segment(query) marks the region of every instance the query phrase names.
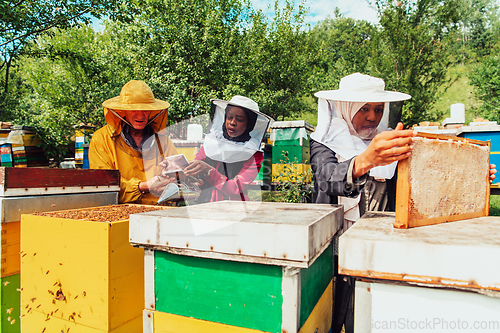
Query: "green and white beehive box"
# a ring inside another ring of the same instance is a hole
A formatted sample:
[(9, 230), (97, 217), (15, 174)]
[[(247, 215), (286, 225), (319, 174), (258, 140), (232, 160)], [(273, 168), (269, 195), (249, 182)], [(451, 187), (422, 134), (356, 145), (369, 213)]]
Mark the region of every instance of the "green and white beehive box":
[(145, 293), (144, 332), (248, 332), (311, 332), (326, 333), (330, 330), (332, 315), (333, 236), (342, 225), (343, 211), (341, 206), (260, 202), (245, 202), (223, 201), (163, 211), (135, 214), (130, 216), (130, 243), (145, 248)]

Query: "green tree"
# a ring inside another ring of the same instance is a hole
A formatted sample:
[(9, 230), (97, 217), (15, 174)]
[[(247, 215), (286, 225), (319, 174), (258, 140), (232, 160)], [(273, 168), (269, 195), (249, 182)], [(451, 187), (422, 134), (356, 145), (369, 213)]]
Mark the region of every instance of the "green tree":
[(476, 62), (481, 58), (490, 54), (499, 38), (500, 27), (499, 14), (499, 6), (496, 0), (461, 0), (457, 3), (460, 20), (459, 21), (459, 29), (452, 32), (453, 36), (451, 47), (451, 51), (456, 63), (466, 64)]
[(227, 99), (238, 93), (256, 99), (262, 111), (274, 117), (283, 117), (301, 109), (300, 95), (305, 91), (310, 64), (313, 58), (307, 32), (301, 27), (306, 11), (302, 5), (295, 9), (291, 2), (280, 8), (276, 3), (274, 19), (270, 20), (261, 12), (253, 12), (248, 3), (238, 0), (192, 0), (183, 2), (150, 0), (141, 9), (141, 13), (134, 24), (114, 24), (114, 29), (121, 32), (114, 35), (123, 45), (127, 45), (134, 67), (134, 75), (147, 81), (158, 94), (170, 102), (169, 123), (175, 123), (210, 111), (210, 98)]
[[(74, 134), (73, 125), (90, 123), (99, 127), (105, 125), (102, 103), (105, 99), (118, 94), (123, 83), (131, 76), (127, 66), (123, 67), (125, 55), (118, 59), (118, 55), (122, 54), (119, 48), (112, 52), (108, 34), (95, 33), (90, 26), (82, 26), (54, 32), (50, 35), (41, 36), (27, 48), (25, 55), (18, 59), (19, 68), (15, 74), (21, 83), (15, 87), (21, 91), (17, 104), (12, 105), (9, 114), (9, 120), (19, 124), (34, 126), (42, 130), (45, 143), (54, 156), (50, 157), (62, 158), (65, 152), (56, 148), (68, 146), (70, 137)], [(110, 52), (102, 52), (108, 48)]]
[(394, 3), (393, 1), (377, 0), (375, 4), (379, 13), (381, 29), (374, 36), (374, 45), (371, 56), (372, 74), (384, 79), (386, 83), (386, 89), (400, 91), (410, 94), (413, 98), (404, 105), (402, 121), (408, 126), (424, 121), (440, 119), (442, 115), (429, 113), (437, 98), (438, 88), (445, 82), (447, 70), (453, 62), (450, 56), (450, 42), (449, 33), (457, 29), (458, 15), (458, 2), (454, 0), (441, 1), (437, 0), (398, 1)]
[(50, 33), (29, 41), (18, 61), (10, 91), (11, 104), (4, 102), (3, 119), (50, 129), (45, 137), (52, 146), (65, 145), (72, 132), (71, 126), (83, 122), (100, 126), (104, 125), (102, 101), (118, 95), (123, 84), (132, 79), (139, 79), (149, 83), (156, 97), (170, 102), (169, 120), (171, 124), (210, 112), (210, 98), (230, 99), (235, 93), (255, 98), (263, 111), (276, 117), (288, 115), (302, 107), (300, 97), (306, 90), (308, 74), (315, 54), (308, 32), (301, 27), (305, 13), (304, 7), (295, 8), (290, 4), (283, 8), (276, 6), (276, 16), (270, 21), (260, 12), (254, 13), (244, 0), (192, 0), (181, 2), (170, 0), (149, 0), (142, 3), (126, 2), (138, 14), (132, 23), (116, 20), (105, 21), (105, 31), (95, 32), (86, 25), (64, 29), (51, 29)]
[(169, 112), (169, 122), (173, 123), (208, 112), (210, 108), (210, 98), (222, 98), (224, 90), (230, 79), (230, 71), (234, 63), (234, 57), (243, 41), (240, 30), (244, 29), (246, 15), (249, 10), (246, 4), (238, 0), (192, 0), (182, 1), (168, 0), (164, 1), (150, 0), (140, 5), (140, 14), (133, 24), (123, 24), (117, 23), (113, 24), (115, 43), (127, 46), (133, 68), (133, 74), (136, 78), (145, 80), (159, 97), (168, 101), (171, 105)]
[(84, 23), (91, 23), (92, 17), (100, 18), (105, 14), (115, 18), (130, 19), (129, 15), (130, 11), (126, 10), (120, 11), (117, 1), (94, 1), (90, 2), (85, 0), (72, 1), (64, 0), (42, 1), (27, 1), (21, 0), (16, 2), (8, 1), (4, 1), (0, 2), (0, 44), (2, 67), (11, 64), (11, 60), (15, 58), (24, 45), (44, 33), (48, 32), (55, 27), (64, 29)]
[[(6, 109), (8, 110), (15, 106), (21, 91), (18, 86), (19, 80), (15, 78), (15, 61), (24, 51), (26, 46), (41, 35), (51, 33), (57, 27), (62, 29), (77, 26), (81, 23), (90, 23), (92, 17), (100, 18), (104, 15), (117, 19), (129, 20), (133, 11), (124, 3), (115, 0), (107, 1), (97, 0), (93, 1), (85, 0), (70, 1), (66, 0), (32, 1), (18, 0), (20, 1), (0, 1), (0, 83), (2, 87), (0, 91), (0, 112)], [(10, 80), (13, 80), (14, 94), (9, 94)], [(0, 118), (5, 119), (1, 114)]]
[(305, 29), (304, 21), (307, 11), (303, 2), (296, 9), (292, 3), (287, 1), (280, 7), (277, 0), (274, 6), (274, 15), (271, 21), (261, 11), (257, 11), (252, 17), (251, 26), (245, 33), (244, 42), (238, 56), (238, 67), (234, 68), (231, 82), (247, 93), (258, 102), (261, 109), (275, 119), (282, 120), (289, 115), (302, 112), (305, 107), (300, 97), (307, 92), (307, 80), (311, 73), (311, 68), (317, 58), (317, 54), (313, 40), (310, 35)]
[(482, 106), (478, 110), (480, 115), (489, 120), (500, 122), (500, 57), (498, 56), (491, 56), (484, 59), (483, 61), (476, 65), (469, 75), (471, 82), (476, 88), (475, 92), (475, 96), (483, 102)]
[(319, 44), (319, 58), (316, 69), (315, 75), (311, 76), (312, 91), (336, 89), (341, 78), (349, 74), (356, 72), (365, 73), (369, 71), (368, 63), (372, 50), (372, 40), (375, 29), (369, 22), (345, 17), (341, 14), (337, 7), (333, 18), (329, 17), (314, 26), (311, 32), (314, 38)]
[(499, 6), (497, 2), (493, 0), (462, 0), (461, 21), (461, 31), (462, 42), (468, 50), (470, 55), (475, 55), (475, 59), (490, 55), (496, 39), (498, 39), (499, 25)]

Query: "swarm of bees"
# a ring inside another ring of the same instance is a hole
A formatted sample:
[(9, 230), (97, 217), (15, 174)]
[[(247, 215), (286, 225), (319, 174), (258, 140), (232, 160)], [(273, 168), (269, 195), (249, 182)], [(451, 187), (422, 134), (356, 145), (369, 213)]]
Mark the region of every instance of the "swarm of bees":
[(93, 208), (54, 212), (35, 212), (33, 215), (78, 220), (84, 220), (100, 222), (111, 222), (125, 220), (129, 219), (129, 215), (139, 213), (153, 211), (161, 209), (162, 208), (134, 205), (116, 205), (112, 206), (105, 206)]

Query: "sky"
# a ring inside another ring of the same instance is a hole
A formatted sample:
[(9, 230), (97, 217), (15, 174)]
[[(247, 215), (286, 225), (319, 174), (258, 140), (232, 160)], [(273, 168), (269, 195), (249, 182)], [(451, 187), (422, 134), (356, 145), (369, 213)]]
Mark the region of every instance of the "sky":
[[(335, 8), (338, 7), (344, 16), (359, 20), (365, 20), (371, 23), (378, 23), (378, 18), (376, 12), (370, 5), (367, 0), (306, 0), (305, 6), (310, 9), (306, 18), (306, 23), (308, 23), (312, 26), (320, 21), (324, 20), (328, 15), (334, 17)], [(273, 17), (274, 9), (274, 0), (252, 0), (252, 5), (254, 9), (262, 9), (266, 13)], [(93, 23), (94, 29), (100, 31), (104, 28), (99, 20), (94, 20)], [(295, 7), (297, 7), (301, 0), (295, 0)]]
[[(334, 15), (335, 8), (338, 7), (344, 16), (353, 18), (359, 20), (365, 20), (374, 23), (378, 23), (378, 18), (375, 9), (371, 8), (367, 0), (306, 0), (305, 6), (309, 8), (309, 12), (306, 18), (306, 23), (313, 25), (320, 21), (324, 20), (329, 14), (332, 18)], [(252, 0), (253, 9), (261, 9), (266, 13), (273, 13), (274, 0)], [(295, 3), (296, 7), (299, 2), (300, 1), (296, 0)], [(271, 4), (271, 8), (268, 12), (267, 8)]]

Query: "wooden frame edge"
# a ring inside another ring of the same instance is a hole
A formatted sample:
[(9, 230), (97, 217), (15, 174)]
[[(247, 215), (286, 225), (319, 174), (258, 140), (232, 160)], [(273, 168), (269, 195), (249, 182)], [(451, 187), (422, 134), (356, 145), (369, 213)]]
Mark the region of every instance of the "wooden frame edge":
[[(406, 204), (410, 204), (410, 198), (411, 190), (409, 182), (409, 157), (407, 159), (400, 161), (398, 165), (398, 175), (396, 191), (396, 218), (394, 224), (394, 228), (404, 229), (421, 226), (430, 225), (467, 219), (485, 216), (489, 215), (490, 188), (489, 177), (489, 172), (487, 173), (486, 200), (485, 206), (482, 211), (456, 215), (439, 217), (422, 220), (423, 219), (410, 219), (408, 207), (405, 207)], [(491, 140), (483, 141), (445, 135), (420, 132), (416, 136), (432, 139), (460, 141), (475, 144), (482, 146), (488, 146), (489, 151), (491, 152)], [(488, 169), (490, 162), (488, 158)]]
[(409, 204), (410, 194), (409, 171), (409, 158), (406, 158), (398, 163), (398, 171), (396, 191), (396, 199), (395, 216), (396, 216), (394, 224), (395, 228), (407, 229), (409, 220), (409, 210), (406, 204)]
[(479, 217), (488, 216), (484, 215), (484, 211), (478, 211), (480, 212), (475, 212), (456, 215), (437, 217), (433, 218), (421, 219), (410, 220), (408, 224), (408, 228), (417, 227), (431, 225), (462, 220), (470, 219)]
[(489, 140), (487, 141), (490, 154), (489, 153), (488, 160), (488, 167), (487, 178), (486, 183), (487, 181), (486, 196), (486, 201), (484, 211), (485, 216), (489, 216), (490, 197), (491, 195), (491, 186), (489, 178), (490, 176), (489, 171), (491, 160), (490, 158), (491, 154), (491, 141)]
[(446, 140), (459, 141), (475, 144), (482, 146), (490, 145), (489, 141), (485, 141), (477, 140), (466, 138), (452, 136), (441, 134), (437, 134), (421, 132), (417, 132), (417, 137), (422, 137), (432, 139)]
[(368, 279), (387, 280), (408, 283), (414, 283), (427, 284), (437, 286), (442, 286), (454, 288), (456, 287), (461, 288), (466, 288), (470, 290), (485, 290), (500, 291), (500, 284), (486, 285), (479, 285), (473, 281), (468, 281), (449, 278), (404, 273), (386, 272), (367, 270), (355, 270), (339, 267), (339, 274), (346, 275), (362, 279)]

